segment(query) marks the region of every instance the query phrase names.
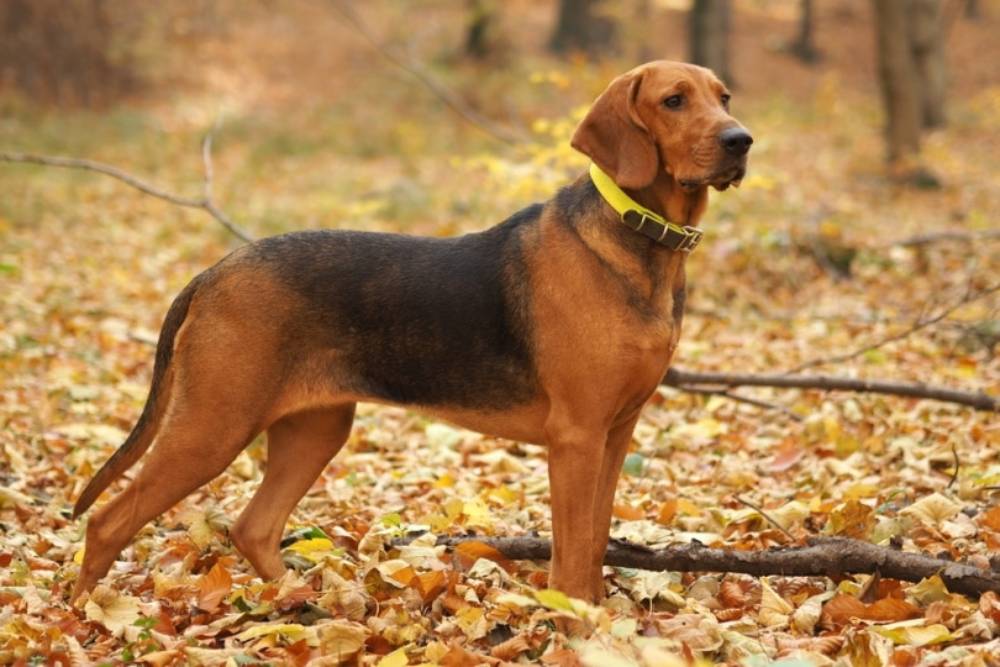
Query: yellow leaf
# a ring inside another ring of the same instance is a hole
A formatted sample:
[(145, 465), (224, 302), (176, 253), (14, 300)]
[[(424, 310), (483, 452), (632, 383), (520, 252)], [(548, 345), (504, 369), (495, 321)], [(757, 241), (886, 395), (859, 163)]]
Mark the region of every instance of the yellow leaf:
[(906, 592), (908, 597), (912, 598), (922, 605), (927, 605), (933, 602), (944, 600), (949, 597), (949, 592), (944, 582), (939, 575), (935, 574), (922, 580), (918, 583), (910, 587)]
[(329, 655), (337, 657), (340, 661), (345, 661), (362, 649), (369, 633), (368, 628), (362, 624), (340, 619), (336, 619), (332, 622), (317, 626), (319, 641), (319, 647), (322, 655)]
[(677, 501), (677, 513), (690, 516), (699, 516), (704, 512), (696, 504), (689, 500), (684, 498), (679, 498)]
[(856, 500), (850, 500), (835, 508), (830, 514), (830, 527), (833, 533), (856, 539), (867, 539), (876, 522), (873, 508)]
[(435, 481), (434, 486), (436, 488), (448, 488), (454, 486), (455, 482), (454, 478), (451, 474), (446, 472)]
[(794, 607), (771, 588), (766, 580), (761, 579), (762, 593), (762, 597), (759, 615), (759, 620), (765, 627), (778, 627), (787, 625), (789, 618), (789, 614), (793, 613)]
[(133, 625), (140, 618), (139, 599), (118, 592), (105, 585), (99, 585), (92, 591), (84, 609), (87, 619), (101, 624), (116, 637), (120, 637), (124, 632), (125, 628)]
[(463, 503), (462, 512), (465, 518), (464, 524), (469, 527), (477, 527), (485, 529), (492, 529), (493, 520), (489, 509), (485, 503), (477, 498)]
[(898, 645), (923, 646), (945, 642), (954, 639), (947, 627), (941, 624), (923, 625), (923, 618), (916, 621), (905, 621), (889, 625), (872, 627), (873, 631), (889, 639)]
[(287, 549), (314, 563), (321, 562), (327, 554), (335, 548), (333, 542), (327, 538), (309, 538), (311, 539), (300, 540), (293, 543)]
[(808, 598), (796, 609), (792, 615), (792, 623), (798, 631), (805, 634), (812, 635), (821, 616), (824, 602), (833, 596), (833, 592), (828, 591)]
[(573, 612), (573, 608), (569, 599), (565, 594), (560, 591), (553, 589), (544, 589), (534, 592), (535, 598), (544, 606), (552, 610), (561, 611)]
[(880, 490), (876, 485), (861, 483), (857, 483), (847, 488), (844, 492), (844, 498), (847, 500), (859, 500), (865, 498), (869, 498), (876, 497)]
[(488, 625), (484, 616), (484, 612), (482, 607), (469, 605), (460, 610), (454, 617), (455, 622), (469, 640), (475, 640), (485, 636), (488, 630)]
[(900, 511), (900, 514), (911, 516), (925, 525), (935, 526), (941, 522), (955, 516), (962, 506), (939, 493), (934, 493), (921, 499)]
[(404, 667), (409, 664), (409, 661), (405, 651), (405, 647), (402, 647), (384, 656), (376, 663), (376, 667)]
[(292, 643), (296, 642), (306, 637), (307, 633), (307, 629), (302, 624), (288, 624), (275, 623), (269, 624), (255, 625), (235, 636), (242, 641), (264, 637), (283, 637), (288, 639)]

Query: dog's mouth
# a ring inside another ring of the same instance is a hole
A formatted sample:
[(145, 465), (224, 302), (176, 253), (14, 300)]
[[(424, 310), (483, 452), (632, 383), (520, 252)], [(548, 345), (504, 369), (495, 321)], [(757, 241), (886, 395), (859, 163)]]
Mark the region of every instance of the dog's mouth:
[(722, 192), (731, 186), (738, 188), (746, 174), (746, 162), (744, 160), (737, 164), (727, 165), (713, 174), (704, 177), (691, 179), (679, 179), (680, 186), (688, 191), (692, 191), (700, 187), (709, 185)]

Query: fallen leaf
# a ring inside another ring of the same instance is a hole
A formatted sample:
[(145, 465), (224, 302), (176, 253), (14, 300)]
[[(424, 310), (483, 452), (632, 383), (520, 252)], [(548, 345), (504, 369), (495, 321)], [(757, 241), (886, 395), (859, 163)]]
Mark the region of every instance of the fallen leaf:
[(939, 493), (934, 493), (921, 499), (900, 511), (901, 515), (909, 516), (929, 526), (934, 526), (956, 515), (962, 506)]
[(328, 656), (334, 656), (342, 661), (346, 661), (361, 650), (369, 634), (368, 628), (358, 623), (340, 619), (316, 626), (321, 654)]
[(509, 572), (513, 572), (515, 568), (514, 564), (508, 559), (497, 549), (486, 543), (479, 541), (467, 541), (461, 543), (455, 547), (455, 553), (458, 554), (460, 561), (465, 568), (469, 568), (479, 559), (484, 558), (495, 562)]
[(208, 612), (214, 612), (222, 601), (230, 592), (232, 585), (232, 578), (223, 561), (221, 560), (216, 562), (209, 572), (202, 576), (199, 582), (198, 608)]
[(139, 603), (137, 598), (118, 592), (105, 585), (99, 585), (92, 591), (84, 608), (87, 619), (101, 624), (115, 636), (120, 637), (124, 632), (125, 628), (132, 626), (141, 617)]
[(774, 591), (769, 584), (766, 579), (761, 579), (762, 597), (758, 618), (763, 625), (770, 628), (782, 627), (788, 624), (789, 620), (789, 616), (794, 610), (793, 606)]
[(404, 667), (410, 663), (406, 653), (405, 648), (399, 648), (383, 657), (376, 663), (376, 667)]
[(909, 621), (883, 626), (874, 626), (872, 630), (899, 645), (923, 646), (941, 643), (953, 639), (952, 635), (945, 625), (935, 624), (925, 626), (923, 619), (915, 622)]

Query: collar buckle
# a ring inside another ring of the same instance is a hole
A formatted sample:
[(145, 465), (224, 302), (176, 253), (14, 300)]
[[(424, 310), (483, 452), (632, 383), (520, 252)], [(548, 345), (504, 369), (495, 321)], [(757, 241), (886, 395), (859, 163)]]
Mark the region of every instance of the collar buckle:
[(686, 234), (685, 238), (677, 249), (682, 252), (689, 253), (697, 247), (701, 241), (703, 236), (703, 231), (699, 228), (688, 226), (684, 226), (681, 228)]

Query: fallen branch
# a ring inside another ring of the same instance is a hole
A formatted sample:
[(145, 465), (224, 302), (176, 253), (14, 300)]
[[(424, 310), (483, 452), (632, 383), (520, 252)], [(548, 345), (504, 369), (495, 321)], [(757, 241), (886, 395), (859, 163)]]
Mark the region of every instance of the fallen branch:
[(212, 181), (213, 175), (211, 157), (212, 134), (207, 133), (202, 144), (202, 155), (205, 172), (204, 181), (204, 197), (198, 198), (181, 196), (162, 189), (115, 166), (87, 159), (14, 152), (0, 152), (0, 162), (32, 164), (90, 171), (110, 176), (146, 194), (178, 206), (203, 210), (221, 224), (231, 233), (245, 242), (253, 242), (253, 237), (230, 219), (216, 204), (212, 195)]
[(749, 374), (702, 372), (692, 372), (671, 368), (660, 384), (682, 390), (727, 387), (742, 387), (751, 386), (796, 389), (812, 389), (832, 391), (845, 391), (875, 393), (941, 401), (963, 405), (986, 411), (1000, 411), (1000, 400), (983, 392), (962, 391), (939, 386), (899, 381), (874, 380), (824, 375)]
[[(606, 565), (655, 571), (714, 572), (735, 572), (753, 575), (814, 576), (836, 577), (848, 574), (880, 572), (883, 577), (915, 582), (936, 574), (940, 576), (950, 591), (975, 597), (989, 591), (1000, 592), (1000, 573), (917, 553), (899, 551), (852, 539), (819, 537), (810, 539), (808, 546), (751, 551), (708, 548), (696, 542), (654, 550), (622, 541), (612, 540), (603, 559)], [(454, 547), (464, 542), (482, 542), (498, 550), (507, 558), (514, 560), (548, 560), (551, 556), (551, 542), (546, 539), (534, 537), (501, 538), (441, 536), (436, 544)], [(410, 537), (393, 542), (393, 546), (402, 546), (414, 538)]]

